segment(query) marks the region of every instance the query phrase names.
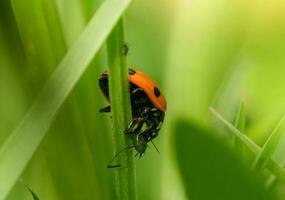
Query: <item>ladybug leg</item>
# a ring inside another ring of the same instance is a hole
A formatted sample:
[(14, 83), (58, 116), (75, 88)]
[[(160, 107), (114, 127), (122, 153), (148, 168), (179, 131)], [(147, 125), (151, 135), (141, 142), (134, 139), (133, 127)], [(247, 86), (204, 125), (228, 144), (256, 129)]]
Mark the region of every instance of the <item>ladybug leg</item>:
[(131, 134), (139, 132), (141, 129), (145, 120), (143, 119), (145, 118), (138, 117), (136, 118), (134, 118), (130, 123), (128, 127), (124, 132), (126, 134)]
[(109, 106), (99, 109), (100, 114), (101, 113), (105, 113), (103, 112), (108, 113), (112, 110), (111, 109), (110, 104)]
[(153, 124), (149, 124), (147, 128), (142, 132), (139, 134), (143, 135), (144, 138), (146, 142), (148, 142), (152, 140), (158, 135), (158, 131)]
[(144, 94), (144, 90), (141, 88), (136, 88), (131, 91), (131, 95), (137, 96), (141, 96), (139, 95), (143, 96)]

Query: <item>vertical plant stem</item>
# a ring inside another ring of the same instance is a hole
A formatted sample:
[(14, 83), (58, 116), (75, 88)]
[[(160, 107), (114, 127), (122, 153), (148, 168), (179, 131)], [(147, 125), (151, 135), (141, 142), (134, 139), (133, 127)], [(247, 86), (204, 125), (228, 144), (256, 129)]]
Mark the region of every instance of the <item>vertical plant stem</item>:
[[(110, 98), (112, 114), (113, 124), (114, 145), (113, 147), (114, 153), (118, 152), (122, 149), (128, 146), (132, 145), (132, 141), (130, 137), (125, 136), (124, 131), (128, 125), (131, 119), (130, 96), (129, 92), (128, 73), (128, 69), (127, 58), (123, 50), (123, 45), (125, 44), (124, 31), (124, 22), (122, 18), (118, 23), (109, 37), (107, 41), (108, 58), (109, 68), (109, 82)], [(116, 158), (116, 162), (117, 162), (123, 166), (109, 170), (114, 170), (114, 174), (116, 191), (116, 199), (132, 200), (136, 199), (135, 169), (134, 162), (133, 150), (131, 149), (123, 152)]]

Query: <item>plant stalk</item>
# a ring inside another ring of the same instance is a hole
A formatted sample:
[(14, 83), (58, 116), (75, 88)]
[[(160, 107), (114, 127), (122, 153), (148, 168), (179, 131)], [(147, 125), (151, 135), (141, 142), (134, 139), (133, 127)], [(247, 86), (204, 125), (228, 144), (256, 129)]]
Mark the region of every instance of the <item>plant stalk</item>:
[[(132, 145), (132, 139), (124, 134), (125, 127), (127, 127), (131, 120), (130, 96), (128, 78), (128, 67), (127, 56), (123, 46), (126, 44), (125, 39), (124, 21), (122, 18), (115, 27), (107, 41), (108, 60), (109, 68), (109, 82), (110, 100), (113, 125), (113, 147), (114, 155), (124, 148)], [(114, 180), (116, 191), (116, 199), (131, 200), (136, 200), (136, 191), (135, 170), (133, 149), (129, 149), (123, 152), (114, 160), (122, 166), (109, 170), (113, 170), (114, 176)]]
[[(236, 116), (235, 122), (235, 126), (239, 131), (243, 133), (245, 130), (245, 120), (246, 122), (245, 106), (244, 101), (241, 101), (240, 104), (238, 112)], [(242, 157), (243, 157), (243, 145), (237, 137), (238, 136), (234, 136), (234, 147), (235, 147), (238, 154)]]

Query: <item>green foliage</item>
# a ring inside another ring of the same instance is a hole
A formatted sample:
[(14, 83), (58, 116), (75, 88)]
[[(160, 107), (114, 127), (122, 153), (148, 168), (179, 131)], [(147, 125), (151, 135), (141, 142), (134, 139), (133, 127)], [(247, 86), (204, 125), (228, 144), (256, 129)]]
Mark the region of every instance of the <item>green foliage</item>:
[[(110, 35), (107, 41), (108, 56), (109, 66), (109, 78), (110, 98), (111, 110), (113, 118), (113, 129), (114, 153), (118, 152), (128, 146), (132, 146), (132, 140), (126, 136), (122, 137), (124, 131), (130, 122), (131, 120), (130, 98), (128, 82), (128, 67), (126, 55), (124, 54), (123, 47), (125, 43), (125, 35), (124, 24), (123, 19), (121, 19)], [(122, 153), (118, 159), (116, 157), (116, 162), (122, 163), (122, 169), (118, 168), (114, 168), (114, 176), (116, 192), (116, 199), (130, 199), (128, 200), (136, 199), (136, 185), (135, 180), (134, 157), (133, 150), (131, 149)]]
[(36, 194), (31, 188), (26, 185), (25, 186), (32, 196), (34, 200), (40, 200), (38, 196)]
[(206, 200), (210, 199), (215, 200), (238, 200), (242, 199), (247, 200), (276, 199), (267, 191), (265, 191), (258, 179), (250, 175), (250, 171), (241, 164), (229, 147), (215, 137), (217, 134), (210, 131), (202, 127), (188, 121), (180, 120), (176, 124), (172, 134), (174, 147), (174, 151), (181, 177), (184, 183), (186, 193), (189, 199), (198, 200)]
[[(235, 119), (235, 127), (242, 132), (246, 131), (245, 130), (246, 115), (244, 101), (241, 101), (240, 104), (238, 112)], [(242, 145), (237, 138), (236, 139), (234, 135), (234, 144), (236, 148), (236, 150), (242, 157), (243, 151), (243, 147)]]
[[(235, 194), (235, 189), (244, 189), (248, 195), (245, 199), (263, 194), (269, 199), (275, 199), (260, 185), (264, 184), (282, 200), (285, 194), (284, 184), (285, 180), (285, 136), (282, 132), (282, 124), (277, 132), (271, 130), (285, 110), (284, 81), (284, 33), (285, 5), (283, 1), (274, 0), (267, 4), (262, 1), (194, 0), (189, 1), (153, 0), (134, 1), (126, 11), (131, 0), (0, 0), (0, 183), (1, 199), (14, 200), (30, 200), (32, 195), (18, 180), (22, 177), (28, 186), (42, 199), (136, 199), (158, 200), (188, 199), (192, 192), (206, 198), (208, 189), (210, 194), (227, 193), (227, 187)], [(110, 169), (105, 168), (118, 151), (132, 143), (122, 132), (130, 119), (129, 101), (126, 80), (126, 67), (140, 70), (154, 79), (166, 97), (168, 105), (164, 122), (158, 137), (153, 141), (159, 149), (159, 155), (150, 143), (142, 159), (132, 156), (132, 150), (124, 152), (115, 161), (123, 167)], [(108, 66), (111, 77), (112, 114), (101, 114), (97, 111), (108, 104), (98, 86), (98, 77)], [(223, 115), (215, 114), (222, 123), (214, 123), (208, 112), (209, 105), (215, 107)], [(121, 54), (120, 47), (126, 41), (131, 49), (127, 57)], [(121, 18), (124, 14), (126, 30), (124, 34)], [(222, 142), (232, 144), (232, 137), (236, 148), (230, 148)], [(250, 168), (255, 158), (257, 171)], [(218, 134), (224, 138), (223, 142), (213, 136)], [(222, 165), (218, 158), (223, 158), (226, 162)], [(194, 118), (201, 126), (191, 123)], [(236, 182), (229, 182), (228, 177), (232, 177)], [(244, 186), (234, 185), (245, 181)], [(177, 148), (171, 148), (174, 141)], [(222, 124), (229, 128), (224, 131)], [(177, 126), (177, 118), (182, 119)], [(214, 168), (204, 168), (205, 164)], [(232, 175), (233, 171), (241, 176)], [(207, 162), (214, 160), (218, 163)]]
[[(257, 155), (261, 152), (261, 148), (256, 144), (249, 138), (242, 133), (231, 124), (227, 121), (218, 113), (212, 108), (210, 108), (210, 110), (214, 116), (224, 124), (230, 132), (232, 134), (236, 136), (243, 144), (248, 149), (256, 156)], [(283, 167), (278, 163), (276, 163), (273, 159), (269, 157), (268, 163), (268, 166), (267, 166), (271, 171), (273, 173), (284, 183), (285, 183), (285, 171)]]
[(240, 104), (239, 108), (235, 121), (235, 127), (242, 132), (244, 132), (245, 129), (246, 115), (244, 101), (241, 101)]
[[(32, 157), (37, 148), (45, 135), (53, 120), (56, 113), (81, 76), (84, 71), (90, 63), (92, 59), (97, 52), (120, 17), (131, 1), (114, 1), (110, 0), (105, 2), (91, 20), (89, 24), (79, 38), (67, 53), (37, 99), (33, 104), (23, 120), (10, 135), (0, 150), (0, 175), (1, 179), (6, 181), (0, 183), (0, 198), (4, 198), (8, 193), (19, 177)], [(81, 50), (83, 47), (84, 51)]]
[(269, 137), (266, 141), (261, 150), (257, 156), (253, 164), (253, 168), (259, 172), (259, 173), (262, 172), (265, 167), (267, 163), (272, 157), (272, 156), (276, 150), (276, 148), (280, 139), (284, 132), (284, 121), (285, 117), (283, 117), (278, 123), (274, 129), (273, 130)]

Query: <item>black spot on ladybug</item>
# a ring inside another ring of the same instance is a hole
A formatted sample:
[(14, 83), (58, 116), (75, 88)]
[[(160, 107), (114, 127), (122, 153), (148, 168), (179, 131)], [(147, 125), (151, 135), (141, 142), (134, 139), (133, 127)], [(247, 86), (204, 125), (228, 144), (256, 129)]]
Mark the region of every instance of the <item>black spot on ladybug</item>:
[(159, 97), (160, 96), (160, 92), (158, 88), (156, 87), (154, 87), (154, 93), (156, 97)]
[(128, 73), (129, 75), (133, 75), (137, 72), (134, 70), (129, 68)]

